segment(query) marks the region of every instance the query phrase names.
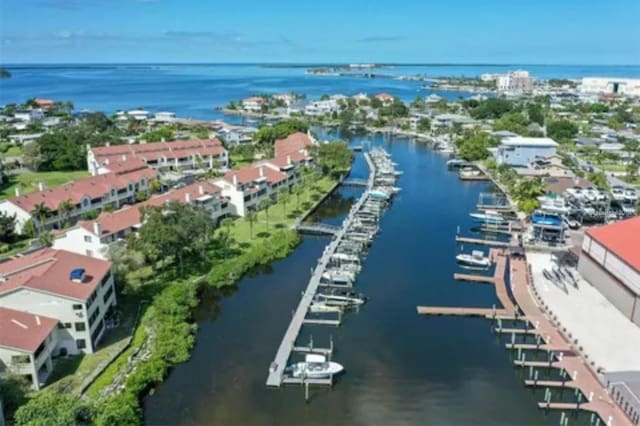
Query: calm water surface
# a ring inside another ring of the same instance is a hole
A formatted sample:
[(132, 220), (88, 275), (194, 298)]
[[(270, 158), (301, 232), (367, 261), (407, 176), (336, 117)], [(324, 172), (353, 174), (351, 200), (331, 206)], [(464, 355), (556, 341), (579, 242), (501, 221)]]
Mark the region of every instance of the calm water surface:
[[(358, 289), (371, 298), (360, 311), (349, 315), (340, 328), (305, 327), (299, 341), (306, 344), (311, 333), (316, 345), (326, 345), (332, 335), (336, 349), (334, 359), (344, 364), (347, 371), (333, 388), (312, 388), (312, 401), (305, 404), (303, 390), (296, 386), (273, 389), (265, 387), (267, 370), (309, 277), (309, 272), (327, 243), (325, 238), (307, 238), (290, 257), (274, 264), (267, 272), (243, 279), (229, 297), (210, 295), (198, 312), (199, 331), (193, 357), (186, 363), (176, 367), (165, 382), (145, 402), (145, 419), (148, 424), (394, 424), (539, 424), (548, 422), (535, 406), (536, 398), (521, 385), (520, 378), (510, 364), (509, 355), (491, 332), (489, 322), (481, 319), (435, 317), (419, 317), (416, 313), (416, 304), (490, 306), (497, 302), (492, 286), (454, 282), (456, 245), (454, 241), (457, 225), (467, 230), (471, 225), (468, 214), (474, 207), (479, 193), (488, 187), (481, 183), (464, 184), (446, 170), (444, 158), (415, 143), (398, 140), (386, 144), (405, 174), (399, 182), (403, 189), (381, 221), (382, 232), (375, 240), (357, 282)], [(347, 208), (344, 202), (335, 199), (317, 213), (329, 222), (338, 222)], [(366, 177), (366, 166), (358, 160), (353, 175)], [(345, 189), (339, 194), (346, 199), (357, 197), (357, 191)]]

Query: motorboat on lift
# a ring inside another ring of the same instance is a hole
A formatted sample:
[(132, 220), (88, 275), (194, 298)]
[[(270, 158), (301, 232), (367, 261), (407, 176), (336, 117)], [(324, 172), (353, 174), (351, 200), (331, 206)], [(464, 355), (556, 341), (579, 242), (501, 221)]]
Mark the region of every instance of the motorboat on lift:
[(479, 267), (488, 267), (491, 265), (491, 261), (489, 257), (485, 256), (483, 252), (479, 250), (473, 250), (471, 254), (457, 254), (456, 259), (459, 263), (472, 266)]
[(328, 361), (324, 355), (316, 354), (307, 354), (305, 357), (305, 361), (293, 364), (285, 368), (285, 373), (290, 375), (295, 378), (326, 378), (344, 371), (344, 367), (340, 364), (332, 361)]
[(475, 221), (493, 224), (506, 224), (507, 220), (499, 213), (493, 210), (487, 210), (483, 213), (470, 213), (470, 215)]

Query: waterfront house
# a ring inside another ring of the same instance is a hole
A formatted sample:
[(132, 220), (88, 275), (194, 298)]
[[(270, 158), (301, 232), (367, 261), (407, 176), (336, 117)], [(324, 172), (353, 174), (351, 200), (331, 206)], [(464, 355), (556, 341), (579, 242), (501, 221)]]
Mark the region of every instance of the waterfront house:
[(156, 112), (152, 120), (154, 123), (161, 124), (165, 124), (172, 123), (176, 121), (176, 114), (173, 112)]
[(24, 123), (30, 123), (34, 121), (42, 120), (45, 116), (44, 112), (42, 108), (33, 108), (26, 110), (16, 111), (14, 114), (14, 119), (20, 121)]
[(93, 353), (104, 334), (106, 327), (105, 318), (112, 314), (116, 304), (115, 287), (110, 262), (65, 251), (46, 248), (0, 263), (0, 307), (26, 312), (36, 315), (54, 319), (60, 322), (54, 351), (59, 354)]
[(150, 113), (148, 111), (141, 109), (133, 109), (135, 110), (130, 110), (126, 113), (128, 117), (132, 118), (138, 121), (146, 121), (149, 117)]
[(202, 140), (188, 140), (165, 142), (113, 145), (98, 147), (87, 147), (87, 162), (89, 172), (93, 175), (99, 174), (107, 164), (134, 159), (141, 160), (149, 167), (163, 171), (171, 170), (176, 171), (194, 169), (209, 169), (218, 168), (223, 170), (228, 167), (228, 154), (219, 140), (214, 138)]
[(12, 309), (0, 307), (0, 362), (0, 371), (25, 377), (34, 389), (38, 390), (46, 381), (53, 369), (52, 356), (57, 345), (57, 332), (59, 321), (53, 318)]
[(581, 275), (596, 288), (619, 310), (632, 322), (640, 327), (640, 249), (640, 216), (611, 224), (587, 230), (584, 237), (578, 268)]
[(201, 181), (178, 189), (174, 189), (163, 194), (156, 195), (145, 201), (113, 212), (102, 212), (95, 220), (78, 222), (77, 225), (57, 234), (52, 247), (102, 259), (108, 259), (108, 253), (110, 245), (123, 243), (125, 238), (130, 234), (137, 231), (143, 225), (141, 208), (162, 206), (171, 202), (190, 204), (201, 207), (208, 212), (215, 223), (229, 214), (228, 200), (221, 196), (221, 188), (211, 182)]
[(432, 124), (437, 127), (452, 127), (455, 125), (459, 125), (465, 128), (469, 128), (475, 126), (478, 122), (472, 118), (468, 116), (457, 114), (440, 114), (433, 117)]
[(294, 152), (303, 151), (307, 151), (312, 146), (316, 144), (316, 142), (309, 133), (296, 132), (283, 139), (276, 140), (274, 144), (274, 151), (275, 157), (282, 157)]
[(538, 157), (530, 164), (530, 168), (542, 172), (545, 176), (560, 177), (573, 177), (574, 175), (570, 168), (564, 165), (560, 156), (556, 154), (548, 156)]
[(261, 112), (263, 106), (266, 102), (264, 98), (256, 96), (253, 96), (242, 100), (242, 106), (244, 110), (252, 112)]
[(34, 101), (36, 105), (44, 110), (48, 110), (49, 109), (55, 105), (55, 101), (50, 99), (39, 98), (35, 98)]
[(305, 106), (304, 110), (304, 114), (310, 116), (323, 116), (339, 110), (339, 105), (337, 100), (333, 99), (323, 100), (315, 101), (311, 102)]
[(252, 127), (231, 125), (224, 123), (220, 129), (216, 130), (216, 133), (225, 140), (227, 146), (237, 146), (242, 144), (253, 143), (253, 137), (257, 130), (256, 128)]
[(34, 142), (38, 140), (44, 133), (31, 133), (29, 134), (21, 133), (19, 134), (12, 134), (8, 136), (9, 141), (17, 145), (26, 145)]
[[(40, 182), (38, 191), (23, 195), (16, 188), (16, 196), (0, 202), (0, 211), (9, 215), (16, 215), (16, 232), (21, 233), (24, 225), (30, 218), (39, 226), (45, 228), (60, 228), (64, 222), (74, 223), (84, 214), (93, 210), (100, 210), (108, 206), (118, 209), (125, 204), (132, 204), (135, 200), (135, 192), (140, 191), (146, 191), (150, 181), (156, 179), (157, 173), (152, 169), (145, 167), (132, 170), (124, 168), (122, 172), (112, 172), (77, 180), (73, 182), (48, 189)], [(39, 217), (36, 211), (41, 204), (50, 210), (46, 217)], [(68, 201), (70, 205), (66, 211), (60, 211), (61, 205)]]
[(504, 164), (512, 166), (525, 167), (540, 157), (547, 157), (556, 154), (558, 144), (550, 138), (513, 137), (503, 139), (498, 147), (496, 154), (496, 161), (500, 164)]
[(376, 98), (382, 102), (383, 106), (388, 106), (392, 104), (395, 98), (391, 95), (387, 93), (382, 93), (375, 95), (375, 99)]

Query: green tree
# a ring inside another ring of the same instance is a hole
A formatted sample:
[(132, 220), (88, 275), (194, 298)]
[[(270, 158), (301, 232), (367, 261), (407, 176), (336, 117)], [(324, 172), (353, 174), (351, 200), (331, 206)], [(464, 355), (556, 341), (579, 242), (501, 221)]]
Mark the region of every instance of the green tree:
[(265, 218), (266, 228), (268, 231), (269, 227), (269, 209), (272, 203), (269, 199), (266, 198), (259, 202), (259, 209), (265, 211)]
[(52, 232), (51, 231), (47, 231), (45, 232), (41, 232), (38, 238), (38, 241), (42, 247), (51, 247), (53, 244), (55, 238)]
[(423, 98), (421, 96), (417, 95), (411, 104), (411, 107), (417, 109), (423, 109), (425, 106), (425, 102)]
[(588, 179), (596, 188), (604, 190), (608, 190), (609, 186), (608, 181), (606, 175), (602, 172), (597, 172), (589, 174)]
[(287, 209), (287, 205), (290, 201), (291, 200), (291, 196), (287, 188), (284, 188), (278, 195), (278, 199), (283, 205), (283, 212), (286, 216)]
[(296, 210), (299, 210), (300, 206), (300, 196), (302, 193), (302, 187), (298, 184), (294, 184), (292, 188), (292, 192), (295, 196), (296, 198)]
[(128, 392), (122, 392), (103, 401), (99, 404), (94, 423), (97, 426), (110, 426), (114, 425), (123, 426), (135, 426), (141, 424), (141, 413), (136, 396)]
[(534, 210), (539, 207), (538, 197), (544, 194), (544, 184), (541, 178), (537, 177), (532, 179), (525, 179), (516, 184), (512, 191), (512, 195), (514, 199), (518, 204), (518, 208), (526, 213), (530, 213)]
[(44, 232), (46, 222), (48, 218), (52, 216), (52, 210), (43, 202), (39, 202), (41, 203), (36, 204), (33, 211), (32, 210), (32, 214), (37, 220), (38, 228), (40, 233)]
[(526, 117), (522, 113), (518, 112), (509, 112), (511, 113), (506, 113), (495, 122), (493, 129), (496, 131), (504, 130), (509, 131), (516, 133), (520, 135), (525, 135), (527, 132), (527, 127), (529, 123)]
[(0, 242), (10, 244), (14, 242), (17, 237), (15, 233), (16, 219), (16, 214), (11, 215), (5, 212), (0, 212)]
[(246, 213), (245, 217), (248, 222), (249, 222), (250, 232), (250, 237), (252, 240), (253, 236), (253, 226), (257, 219), (257, 215), (254, 211), (250, 211)]
[(88, 410), (80, 398), (69, 393), (51, 391), (49, 390), (43, 390), (35, 395), (31, 400), (17, 409), (14, 417), (16, 426), (66, 426), (84, 423), (88, 415)]
[(539, 124), (540, 126), (544, 126), (544, 115), (542, 107), (537, 103), (530, 103), (527, 107), (527, 114), (530, 122)]
[(24, 376), (6, 374), (0, 377), (0, 398), (2, 401), (3, 409), (5, 418), (8, 420), (12, 419), (16, 410), (28, 401), (27, 397), (30, 392), (30, 384)]
[(426, 132), (430, 130), (431, 128), (431, 122), (428, 118), (424, 117), (425, 118), (420, 118), (420, 119), (417, 124), (417, 129), (421, 132)]
[(319, 167), (323, 174), (337, 177), (345, 173), (350, 169), (353, 158), (353, 153), (345, 142), (336, 142), (338, 141), (324, 144), (316, 145), (310, 148), (311, 153), (315, 160), (317, 166)]
[(480, 119), (497, 119), (509, 112), (513, 111), (514, 107), (514, 103), (505, 99), (495, 98), (490, 98), (479, 103), (477, 107), (471, 109), (470, 113), (473, 118)]
[(58, 212), (59, 222), (59, 226), (65, 223), (68, 218), (70, 213), (75, 207), (75, 205), (71, 199), (67, 199), (60, 202), (57, 208)]
[(159, 179), (154, 179), (150, 181), (148, 187), (150, 192), (153, 193), (158, 193), (160, 192), (162, 188), (162, 184)]
[(460, 156), (467, 161), (476, 161), (485, 159), (489, 156), (490, 136), (485, 133), (477, 133), (472, 136), (460, 139), (456, 142)]
[(278, 139), (283, 139), (294, 133), (299, 132), (307, 133), (309, 127), (306, 122), (296, 119), (290, 119), (286, 120), (283, 120), (272, 126), (268, 125), (264, 125), (259, 128), (254, 137), (257, 142), (264, 145), (271, 145)]
[(559, 142), (568, 142), (572, 140), (578, 133), (578, 128), (576, 124), (571, 121), (562, 119), (564, 120), (560, 120), (552, 121), (547, 124), (547, 136)]

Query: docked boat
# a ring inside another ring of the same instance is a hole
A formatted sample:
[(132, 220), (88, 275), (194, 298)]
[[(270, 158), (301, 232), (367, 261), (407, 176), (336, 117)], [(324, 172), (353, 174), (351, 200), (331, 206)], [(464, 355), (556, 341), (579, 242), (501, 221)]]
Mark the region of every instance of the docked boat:
[(338, 313), (342, 312), (342, 308), (338, 306), (330, 305), (327, 304), (323, 302), (312, 302), (309, 308), (310, 312), (315, 313)]
[(289, 366), (285, 369), (285, 373), (289, 374), (293, 377), (298, 378), (298, 377), (317, 378), (326, 378), (344, 371), (344, 367), (340, 364), (332, 361), (328, 361), (324, 355), (314, 354), (307, 354), (305, 357), (305, 361), (296, 363)]
[(318, 293), (316, 296), (318, 300), (321, 300), (330, 305), (349, 306), (356, 306), (364, 304), (367, 301), (363, 298), (354, 296), (342, 295), (323, 293)]
[(506, 224), (507, 220), (499, 213), (495, 211), (491, 210), (487, 210), (483, 213), (470, 213), (470, 216), (475, 220), (479, 222), (494, 224)]
[(558, 227), (563, 226), (563, 220), (561, 215), (556, 214), (552, 214), (539, 210), (534, 212), (531, 216), (531, 222), (536, 225), (541, 225)]
[(484, 256), (483, 252), (478, 250), (474, 250), (471, 254), (460, 254), (456, 256), (456, 260), (460, 263), (472, 266), (483, 267), (488, 267), (491, 265), (491, 261), (488, 257)]
[(387, 200), (389, 199), (389, 195), (385, 192), (380, 190), (370, 190), (368, 193), (371, 198), (381, 200)]

